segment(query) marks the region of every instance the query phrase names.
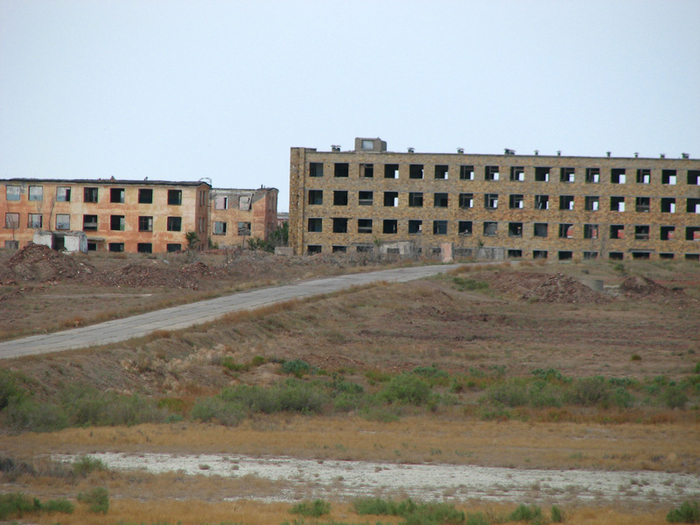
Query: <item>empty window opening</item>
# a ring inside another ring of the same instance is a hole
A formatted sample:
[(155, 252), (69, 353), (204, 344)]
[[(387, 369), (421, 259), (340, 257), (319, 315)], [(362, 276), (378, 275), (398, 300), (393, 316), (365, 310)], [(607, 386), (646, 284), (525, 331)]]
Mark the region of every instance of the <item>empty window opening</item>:
[(356, 252), (361, 253), (369, 253), (373, 252), (374, 246), (370, 244), (359, 244), (357, 245), (356, 246)]
[(125, 227), (125, 216), (121, 215), (110, 215), (110, 229), (113, 231), (124, 231)]
[(486, 166), (485, 169), (485, 180), (490, 181), (498, 181), (500, 177), (500, 175), (499, 166)]
[(384, 167), (384, 178), (389, 179), (398, 179), (399, 175), (399, 166), (396, 164), (386, 164)]
[(358, 219), (358, 233), (372, 233), (373, 224), (372, 223), (372, 219)]
[(518, 249), (509, 249), (507, 253), (507, 257), (510, 258), (522, 258), (522, 250)]
[(559, 251), (558, 254), (558, 260), (571, 260), (573, 256), (573, 252), (571, 251)]
[(28, 228), (35, 229), (41, 229), (43, 226), (43, 214), (37, 214), (29, 213), (28, 216)]
[(138, 194), (138, 203), (143, 204), (153, 204), (153, 189), (139, 189)]
[(676, 170), (662, 170), (662, 185), (677, 185), (677, 177)]
[(633, 259), (637, 259), (646, 260), (650, 259), (650, 253), (645, 251), (632, 251), (632, 255)]
[(373, 191), (360, 191), (358, 197), (358, 204), (361, 206), (373, 206)]
[(484, 199), (484, 207), (487, 209), (497, 209), (498, 207), (498, 194), (485, 194)]
[(624, 225), (610, 225), (610, 239), (624, 239)]
[(535, 167), (535, 182), (548, 182), (549, 180), (551, 167)]
[(311, 232), (322, 232), (322, 219), (320, 218), (309, 218), (308, 221), (308, 231)]
[(483, 223), (483, 235), (486, 236), (496, 236), (497, 234), (497, 227), (498, 223), (496, 222), (495, 222), (488, 221)]
[(83, 231), (98, 231), (98, 215), (83, 215)]
[(474, 178), (474, 166), (472, 165), (461, 165), (460, 168), (460, 180), (473, 180)]
[(448, 207), (448, 194), (446, 193), (435, 193), (434, 196), (434, 207), (439, 207), (444, 208)]
[(611, 171), (611, 184), (626, 184), (626, 169), (617, 169), (613, 168)]
[(347, 246), (343, 246), (333, 245), (332, 248), (332, 253), (346, 253), (347, 251)]
[(214, 197), (214, 208), (217, 210), (225, 210), (229, 208), (229, 198), (225, 196), (221, 196), (219, 195)]
[(251, 222), (243, 221), (237, 223), (237, 232), (238, 236), (250, 236), (251, 234)]
[(661, 226), (660, 229), (660, 240), (673, 240), (675, 237), (675, 226)]
[(87, 245), (87, 250), (90, 251), (97, 251), (97, 243), (95, 242), (88, 242)]
[(687, 205), (686, 209), (687, 213), (689, 213), (700, 214), (700, 198), (688, 198), (687, 201)]
[(408, 223), (408, 233), (411, 234), (421, 234), (422, 232), (422, 220), (409, 220)]
[(383, 233), (386, 234), (396, 234), (397, 232), (397, 220), (393, 219), (387, 219), (383, 220)]
[(213, 226), (213, 234), (216, 235), (226, 235), (227, 233), (227, 222), (221, 221), (214, 221)]
[(98, 203), (98, 196), (99, 192), (97, 187), (85, 187), (84, 190), (84, 202), (89, 203)]
[(661, 213), (675, 213), (676, 209), (676, 198), (661, 198)]
[(700, 227), (686, 227), (686, 232), (685, 239), (688, 241), (700, 241)]
[(373, 164), (360, 164), (360, 177), (365, 178), (373, 178)]
[(468, 209), (473, 208), (474, 197), (472, 193), (460, 193), (459, 196), (459, 207), (462, 209)]
[(386, 253), (390, 255), (399, 255), (400, 253), (400, 249), (395, 247), (391, 248), (387, 248)]
[(409, 166), (409, 179), (424, 179), (424, 166), (421, 164), (413, 164)]
[(547, 195), (536, 195), (535, 198), (535, 209), (544, 210), (550, 209), (549, 208), (549, 196)]
[(125, 188), (110, 188), (110, 203), (125, 203)]
[(649, 240), (650, 234), (650, 226), (646, 225), (635, 225), (635, 240)]
[(573, 224), (564, 223), (560, 223), (559, 226), (559, 238), (573, 238)]
[(323, 190), (309, 190), (308, 194), (309, 198), (308, 201), (309, 205), (323, 205)]
[(560, 204), (559, 209), (562, 210), (573, 210), (574, 208), (574, 196), (567, 195), (563, 195), (561, 196), (560, 197)]
[(523, 222), (510, 222), (508, 225), (508, 233), (509, 237), (522, 237), (523, 226)]
[(624, 259), (624, 255), (623, 252), (609, 252), (608, 256), (610, 260), (622, 260)]
[(333, 233), (347, 233), (348, 229), (348, 218), (332, 218), (332, 228)]
[(597, 196), (586, 196), (585, 199), (585, 210), (588, 211), (598, 211), (599, 209), (599, 204), (600, 198)]
[(433, 234), (436, 235), (446, 235), (447, 233), (447, 224), (448, 224), (446, 220), (436, 220), (434, 221), (433, 222)]
[(509, 197), (509, 209), (523, 209), (524, 205), (524, 196), (521, 194), (511, 194)]
[(182, 245), (178, 243), (168, 243), (166, 247), (166, 251), (169, 253), (172, 253), (181, 251), (182, 247)]
[(637, 197), (635, 201), (635, 212), (643, 212), (645, 213), (650, 211), (650, 197)]
[(510, 180), (513, 181), (524, 181), (524, 174), (525, 172), (524, 167), (518, 166), (514, 167), (510, 167)]
[(333, 205), (338, 206), (346, 206), (348, 203), (348, 191), (341, 190), (339, 191), (333, 191)]
[(70, 230), (70, 214), (57, 214), (56, 219), (56, 230)]
[(663, 260), (669, 260), (674, 259), (674, 254), (672, 253), (659, 253), (659, 258)]
[(585, 182), (591, 184), (600, 183), (600, 168), (586, 168)]
[(611, 196), (610, 199), (610, 211), (623, 212), (625, 211), (625, 197), (617, 196)]
[(546, 250), (533, 250), (533, 259), (547, 259), (548, 253)]
[(687, 184), (690, 185), (700, 185), (700, 170), (688, 170), (687, 175)]
[(322, 253), (322, 246), (320, 245), (308, 245), (307, 248), (307, 254), (309, 255), (313, 255)]
[(182, 203), (182, 191), (180, 190), (168, 190), (168, 205), (181, 205)]
[(56, 192), (56, 198), (57, 202), (70, 202), (71, 198), (71, 187), (64, 187), (58, 186)]
[(152, 253), (153, 249), (152, 248), (152, 243), (138, 243), (137, 245), (137, 249), (138, 253)]
[(181, 231), (182, 219), (181, 217), (168, 217), (167, 220), (167, 231)]
[(445, 165), (436, 165), (435, 168), (435, 179), (440, 180), (447, 180), (449, 177), (449, 166)]
[(422, 207), (423, 205), (423, 193), (417, 192), (410, 192), (408, 198), (409, 196), (408, 206), (411, 207)]
[(560, 168), (560, 181), (566, 183), (571, 183), (575, 182), (575, 168), (565, 167)]
[(124, 243), (109, 243), (109, 251), (112, 252), (124, 252)]
[(458, 224), (458, 234), (461, 235), (465, 236), (472, 235), (473, 227), (472, 221), (459, 221)]
[(599, 228), (598, 224), (584, 224), (584, 239), (597, 239), (598, 237)]
[(650, 184), (651, 180), (651, 170), (649, 169), (638, 169), (637, 172), (636, 182), (639, 184)]
[(335, 163), (334, 168), (334, 176), (337, 177), (348, 177), (349, 175), (349, 164), (347, 163)]
[(28, 195), (28, 201), (43, 201), (43, 186), (29, 186)]
[(595, 251), (584, 251), (583, 254), (583, 259), (586, 260), (590, 260), (597, 259), (599, 255), (599, 253)]
[(315, 178), (319, 177), (323, 177), (323, 163), (317, 163), (313, 162), (309, 164), (309, 176)]
[(684, 255), (685, 260), (700, 261), (700, 254), (685, 254), (685, 257)]
[(398, 205), (398, 192), (392, 192), (384, 192), (384, 206), (387, 207), (397, 207)]
[[(19, 213), (5, 213), (5, 229), (19, 229), (20, 223), (20, 217)], [(64, 229), (69, 229), (67, 228), (61, 228)]]
[(534, 226), (534, 237), (539, 237), (544, 238), (548, 237), (548, 224), (546, 223), (535, 223)]

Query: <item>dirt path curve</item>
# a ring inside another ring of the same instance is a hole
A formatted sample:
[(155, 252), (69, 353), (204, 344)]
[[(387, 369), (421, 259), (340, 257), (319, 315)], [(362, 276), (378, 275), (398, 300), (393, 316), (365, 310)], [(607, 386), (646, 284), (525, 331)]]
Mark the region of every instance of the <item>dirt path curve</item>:
[(84, 348), (114, 343), (145, 336), (157, 331), (179, 330), (216, 320), (231, 312), (254, 309), (281, 302), (329, 293), (348, 288), (382, 281), (395, 282), (404, 282), (424, 278), (458, 268), (459, 264), (402, 268), (355, 274), (305, 281), (287, 285), (248, 291), (204, 301), (168, 308), (126, 318), (50, 334), (44, 334), (0, 343), (0, 359), (5, 359)]

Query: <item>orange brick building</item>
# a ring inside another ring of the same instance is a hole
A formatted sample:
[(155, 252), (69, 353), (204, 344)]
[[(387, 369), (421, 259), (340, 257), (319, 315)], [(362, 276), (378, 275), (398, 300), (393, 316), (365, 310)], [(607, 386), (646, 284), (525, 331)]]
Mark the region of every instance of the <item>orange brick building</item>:
[(212, 241), (222, 247), (228, 246), (241, 245), (248, 239), (255, 238), (267, 240), (271, 232), (277, 229), (277, 206), (278, 190), (274, 188), (262, 188), (255, 190), (214, 188), (210, 192), (211, 208), (210, 213)]

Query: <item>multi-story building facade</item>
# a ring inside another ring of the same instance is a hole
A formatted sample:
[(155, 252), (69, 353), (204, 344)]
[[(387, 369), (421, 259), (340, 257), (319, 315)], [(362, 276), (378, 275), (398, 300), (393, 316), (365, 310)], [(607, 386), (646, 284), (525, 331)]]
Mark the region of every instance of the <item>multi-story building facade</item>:
[(10, 179), (0, 181), (0, 210), (4, 223), (0, 236), (5, 248), (20, 248), (33, 241), (36, 232), (50, 232), (54, 239), (54, 247), (61, 248), (63, 236), (72, 232), (84, 232), (87, 237), (88, 250), (119, 252), (140, 252), (145, 253), (175, 251), (187, 248), (186, 232), (196, 232), (199, 239), (198, 247), (205, 246), (209, 232), (209, 216), (208, 212), (210, 185), (203, 182), (134, 181), (109, 179), (79, 180)]
[(240, 245), (250, 238), (267, 239), (272, 232), (277, 229), (277, 206), (278, 190), (274, 188), (261, 188), (256, 190), (234, 189), (211, 189), (210, 196), (212, 205), (210, 209), (212, 241), (222, 247), (227, 246)]
[(450, 243), (457, 257), (486, 253), (496, 257), (552, 258), (562, 260), (574, 258), (671, 258), (700, 259), (700, 161), (683, 154), (681, 159), (660, 158), (578, 157), (567, 156), (519, 155), (508, 149), (504, 155), (466, 154), (461, 150), (453, 154), (388, 152), (382, 140), (357, 138), (353, 151), (320, 151), (310, 148), (292, 148), (290, 164), (290, 244), (297, 253), (370, 251), (377, 246), (412, 246), (415, 251), (438, 251), (440, 246)]

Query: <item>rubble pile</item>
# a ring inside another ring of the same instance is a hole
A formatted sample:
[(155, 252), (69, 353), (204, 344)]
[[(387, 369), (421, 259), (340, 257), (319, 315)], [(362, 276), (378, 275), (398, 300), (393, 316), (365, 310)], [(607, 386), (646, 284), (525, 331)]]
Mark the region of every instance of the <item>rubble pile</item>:
[[(548, 274), (529, 272), (495, 272), (490, 274), (491, 278), (482, 280), (487, 280), (492, 288), (504, 293), (514, 293), (520, 296), (544, 284), (548, 278)], [(480, 275), (488, 276), (490, 273), (487, 272)]]
[(521, 299), (550, 303), (605, 303), (612, 300), (608, 297), (595, 291), (572, 278), (560, 273), (546, 277), (545, 282), (533, 289), (523, 295)]
[(644, 298), (650, 300), (666, 300), (679, 297), (683, 295), (683, 290), (673, 290), (663, 286), (646, 277), (640, 276), (629, 277), (622, 282), (620, 286), (620, 292), (631, 298)]
[(166, 267), (153, 265), (133, 264), (128, 264), (118, 271), (104, 272), (95, 275), (92, 284), (96, 284), (104, 286), (113, 286), (137, 288), (165, 286), (174, 288), (198, 290), (199, 286), (197, 277), (183, 273), (177, 269)]
[(90, 265), (79, 261), (72, 257), (67, 256), (44, 245), (34, 244), (29, 244), (11, 257), (6, 268), (22, 279), (41, 282), (45, 281), (71, 279), (79, 280), (94, 273), (94, 268)]

